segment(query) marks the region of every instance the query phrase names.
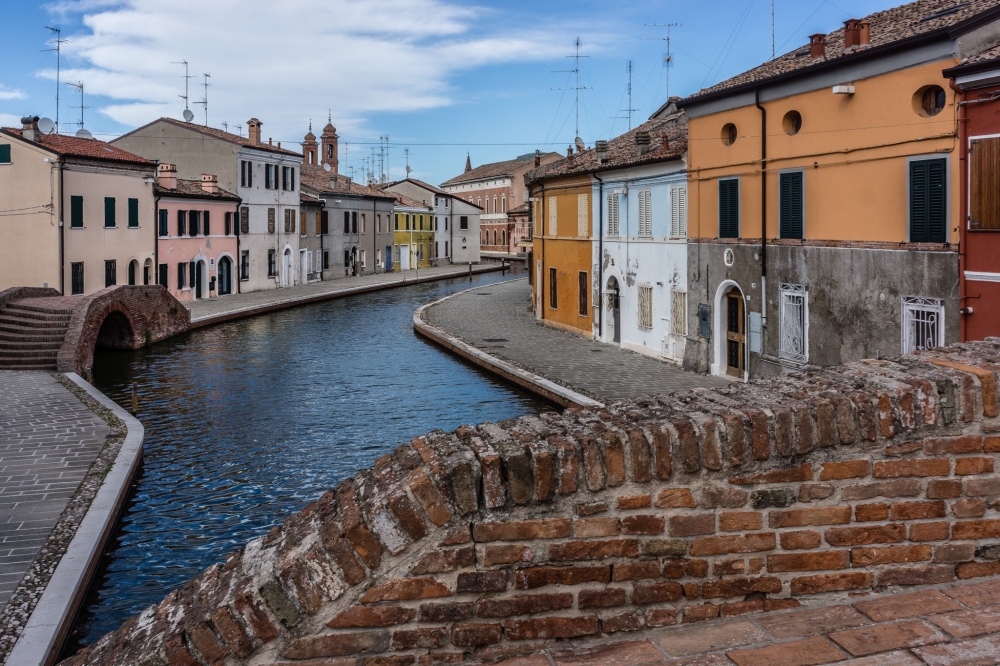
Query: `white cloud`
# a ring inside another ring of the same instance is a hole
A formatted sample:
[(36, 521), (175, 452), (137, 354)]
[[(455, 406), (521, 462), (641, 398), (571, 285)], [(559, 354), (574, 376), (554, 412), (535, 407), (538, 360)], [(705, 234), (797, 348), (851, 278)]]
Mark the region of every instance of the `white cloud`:
[(5, 113), (0, 113), (0, 127), (4, 127), (21, 128), (21, 116)]
[(0, 100), (8, 100), (27, 99), (28, 95), (22, 91), (16, 90), (11, 90), (6, 88), (0, 83)]
[[(287, 140), (299, 139), (310, 116), (320, 127), (329, 108), (339, 130), (362, 131), (367, 113), (387, 111), (407, 112), (441, 107), (453, 103), (452, 77), (464, 70), (495, 64), (562, 58), (567, 39), (559, 39), (550, 31), (533, 31), (520, 24), (505, 25), (502, 16), (487, 9), (458, 6), (451, 0), (223, 0), (62, 0), (49, 8), (56, 12), (82, 11), (88, 32), (73, 35), (64, 52), (83, 66), (64, 70), (63, 81), (84, 80), (87, 92), (114, 100), (99, 111), (126, 125), (144, 124), (159, 115), (181, 116), (184, 68), (174, 62), (186, 59), (190, 64), (190, 103), (199, 120), (204, 112), (192, 103), (203, 98), (202, 74), (209, 71), (209, 120), (217, 127), (224, 118), (232, 127), (255, 115), (264, 122), (264, 135)], [(475, 31), (488, 24), (492, 35)]]

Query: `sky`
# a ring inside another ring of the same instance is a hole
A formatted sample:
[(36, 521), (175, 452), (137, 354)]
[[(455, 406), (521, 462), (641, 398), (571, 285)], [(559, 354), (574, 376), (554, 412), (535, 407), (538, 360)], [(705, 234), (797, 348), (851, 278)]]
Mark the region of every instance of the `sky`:
[[(387, 158), (381, 169), (391, 180), (402, 178), (408, 162), (414, 177), (436, 184), (462, 173), (467, 153), (475, 166), (541, 150), (565, 151), (576, 135), (575, 87), (579, 86), (579, 135), (588, 146), (629, 130), (628, 63), (632, 62), (632, 127), (643, 122), (666, 100), (668, 73), (670, 95), (687, 95), (766, 61), (772, 53), (770, 0), (631, 1), (557, 0), (133, 0), (2, 0), (4, 20), (0, 36), (0, 126), (19, 126), (23, 114), (56, 118), (56, 58), (51, 27), (61, 29), (59, 126), (63, 134), (80, 128), (80, 91), (69, 83), (83, 83), (84, 127), (106, 141), (163, 115), (181, 119), (185, 106), (184, 60), (190, 74), (187, 104), (197, 124), (205, 124), (204, 81), (208, 84), (208, 125), (245, 133), (249, 117), (263, 121), (262, 135), (296, 151), (311, 122), (317, 137), (330, 116), (340, 136), (341, 173), (360, 179), (371, 170), (371, 150), (388, 136)], [(833, 31), (849, 18), (858, 18), (896, 3), (877, 0), (774, 0), (774, 47), (778, 55), (808, 44), (808, 34)], [(680, 24), (670, 28), (671, 67), (665, 66), (667, 23)], [(579, 84), (571, 70), (579, 61)], [(581, 59), (575, 60), (577, 38)]]

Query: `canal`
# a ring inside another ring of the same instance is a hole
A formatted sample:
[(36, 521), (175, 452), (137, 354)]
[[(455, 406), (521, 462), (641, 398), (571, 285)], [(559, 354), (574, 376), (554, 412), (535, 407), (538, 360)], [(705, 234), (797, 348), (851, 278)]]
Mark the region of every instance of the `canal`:
[[(552, 406), (459, 360), (413, 334), (412, 315), (418, 306), (470, 287), (466, 278), (365, 294), (200, 329), (136, 352), (99, 350), (94, 361), (94, 385), (121, 405), (129, 406), (131, 382), (138, 383), (139, 417), (145, 427), (144, 466), (85, 604), (69, 646), (90, 644), (226, 555), (245, 544), (399, 444), (428, 431), (503, 419), (548, 409)], [(471, 285), (482, 287), (511, 277), (493, 273), (474, 277)]]

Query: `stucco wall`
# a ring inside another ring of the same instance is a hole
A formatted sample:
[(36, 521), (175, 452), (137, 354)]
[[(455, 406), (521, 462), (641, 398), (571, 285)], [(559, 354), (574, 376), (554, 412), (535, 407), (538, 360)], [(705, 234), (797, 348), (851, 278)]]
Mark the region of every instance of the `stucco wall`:
[[(218, 277), (219, 260), (225, 255), (232, 262), (231, 283), (231, 293), (236, 294), (239, 283), (239, 256), (234, 228), (229, 235), (224, 235), (226, 213), (237, 213), (236, 202), (221, 203), (200, 199), (173, 199), (166, 197), (158, 201), (159, 210), (167, 212), (167, 236), (158, 236), (158, 264), (167, 264), (167, 281), (165, 285), (170, 293), (180, 301), (193, 300), (195, 296), (192, 286), (192, 280), (188, 270), (186, 286), (183, 290), (178, 290), (178, 264), (197, 260), (203, 264), (204, 273), (202, 298), (218, 296), (218, 279), (215, 290), (209, 290), (211, 278)], [(177, 210), (209, 212), (211, 235), (204, 236), (204, 216), (201, 220), (201, 235), (194, 237), (178, 235)], [(158, 271), (153, 280), (158, 280)]]

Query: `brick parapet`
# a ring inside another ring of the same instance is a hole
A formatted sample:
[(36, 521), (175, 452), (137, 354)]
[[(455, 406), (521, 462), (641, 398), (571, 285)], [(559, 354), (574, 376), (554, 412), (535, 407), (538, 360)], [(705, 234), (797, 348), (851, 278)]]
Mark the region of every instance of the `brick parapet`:
[(0, 291), (0, 310), (5, 305), (10, 302), (27, 298), (56, 297), (60, 296), (59, 291), (53, 288), (35, 287), (14, 287)]
[(1000, 482), (994, 470), (1000, 450), (1000, 340), (992, 339), (880, 361), (865, 361), (740, 387), (684, 392), (592, 410), (572, 410), (416, 437), (235, 553), (68, 662), (74, 664), (238, 664), (267, 663), (347, 665), (452, 663), (471, 659), (494, 660), (554, 641), (796, 606), (811, 599), (889, 588), (1000, 575)]

